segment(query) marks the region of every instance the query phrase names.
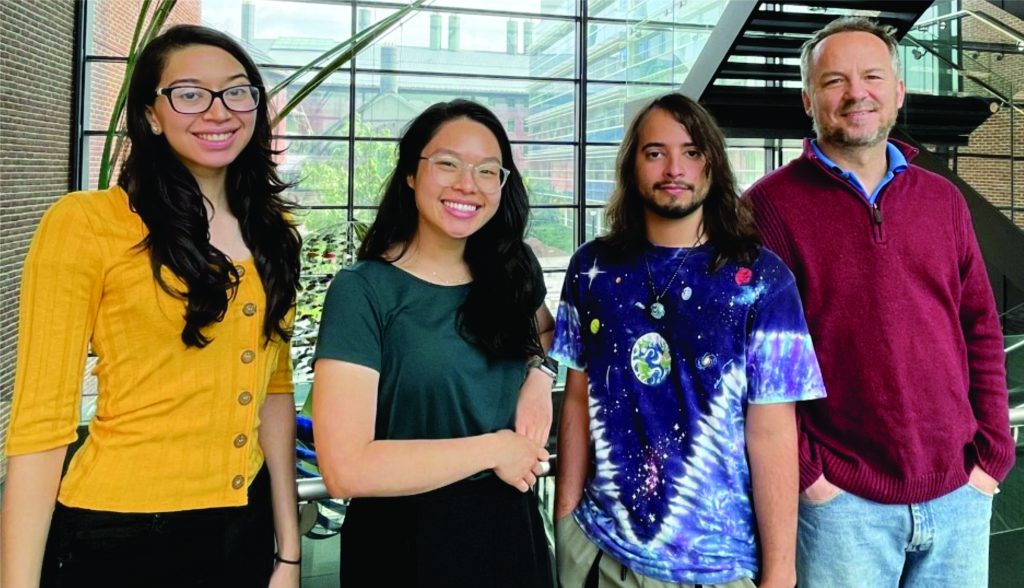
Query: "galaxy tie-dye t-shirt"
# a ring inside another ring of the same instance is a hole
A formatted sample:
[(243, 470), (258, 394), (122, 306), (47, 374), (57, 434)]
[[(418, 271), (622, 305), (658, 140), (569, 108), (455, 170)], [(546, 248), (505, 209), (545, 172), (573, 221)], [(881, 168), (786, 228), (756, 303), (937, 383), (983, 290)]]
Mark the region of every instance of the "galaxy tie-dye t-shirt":
[[(775, 403), (822, 398), (825, 392), (793, 276), (778, 257), (764, 249), (751, 268), (730, 264), (709, 275), (710, 245), (691, 250), (650, 246), (630, 259), (616, 259), (605, 244), (591, 241), (579, 249), (570, 261), (558, 310), (551, 355), (567, 366), (588, 374), (590, 434), (597, 465), (574, 516), (593, 543), (635, 572), (661, 580), (691, 583), (720, 583), (757, 576), (757, 545), (744, 431), (745, 408), (748, 403)], [(663, 293), (664, 317), (655, 320), (649, 312), (656, 293)]]

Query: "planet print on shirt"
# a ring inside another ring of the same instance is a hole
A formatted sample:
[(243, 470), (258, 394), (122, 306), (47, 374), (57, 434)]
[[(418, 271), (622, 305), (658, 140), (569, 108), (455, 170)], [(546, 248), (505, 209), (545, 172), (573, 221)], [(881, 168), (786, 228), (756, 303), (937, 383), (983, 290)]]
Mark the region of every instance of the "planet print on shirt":
[(649, 332), (639, 337), (632, 347), (630, 357), (630, 363), (634, 374), (638, 381), (649, 386), (656, 386), (664, 382), (671, 371), (671, 356), (669, 346), (666, 340), (657, 332)]

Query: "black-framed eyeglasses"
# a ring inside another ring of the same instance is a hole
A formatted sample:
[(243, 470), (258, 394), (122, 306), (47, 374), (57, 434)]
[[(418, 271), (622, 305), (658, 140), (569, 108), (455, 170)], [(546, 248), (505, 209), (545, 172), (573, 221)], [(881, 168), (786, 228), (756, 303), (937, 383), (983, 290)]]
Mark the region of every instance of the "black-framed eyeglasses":
[(475, 184), (483, 193), (490, 194), (499, 192), (505, 184), (510, 173), (508, 169), (502, 167), (499, 163), (490, 161), (478, 164), (472, 164), (466, 163), (451, 155), (443, 154), (438, 154), (428, 157), (422, 155), (419, 159), (428, 161), (430, 171), (435, 181), (445, 187), (449, 187), (460, 181), (468, 169)]
[(166, 96), (172, 109), (181, 114), (200, 114), (206, 112), (212, 105), (214, 99), (219, 98), (227, 109), (239, 113), (255, 111), (259, 105), (264, 90), (261, 86), (251, 85), (239, 85), (216, 91), (196, 86), (176, 86), (164, 88), (159, 88), (155, 91), (157, 96)]

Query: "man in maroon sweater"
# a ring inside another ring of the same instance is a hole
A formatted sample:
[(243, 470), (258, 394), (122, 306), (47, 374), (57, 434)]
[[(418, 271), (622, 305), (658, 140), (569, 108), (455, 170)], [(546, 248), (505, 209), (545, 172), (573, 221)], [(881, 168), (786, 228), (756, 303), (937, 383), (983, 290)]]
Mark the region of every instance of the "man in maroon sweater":
[(804, 107), (813, 120), (817, 140), (805, 140), (804, 155), (756, 183), (748, 192), (765, 244), (779, 254), (796, 276), (829, 398), (799, 405), (801, 501), (797, 566), (800, 587), (987, 586), (988, 538), (993, 494), (1014, 463), (1014, 448), (1008, 425), (1008, 403), (1001, 332), (987, 275), (963, 197), (950, 181), (909, 163), (918, 150), (888, 138), (904, 96), (895, 41), (887, 30), (868, 19), (848, 17), (833, 22), (804, 44), (801, 62)]

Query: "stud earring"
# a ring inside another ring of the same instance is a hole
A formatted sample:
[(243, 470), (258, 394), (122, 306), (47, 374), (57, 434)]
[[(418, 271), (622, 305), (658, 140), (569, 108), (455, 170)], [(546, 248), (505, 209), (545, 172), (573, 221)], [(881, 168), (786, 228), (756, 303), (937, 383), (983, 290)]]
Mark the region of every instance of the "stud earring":
[(161, 130), (159, 127), (155, 126), (154, 125), (151, 129), (154, 135), (159, 135), (161, 134)]

